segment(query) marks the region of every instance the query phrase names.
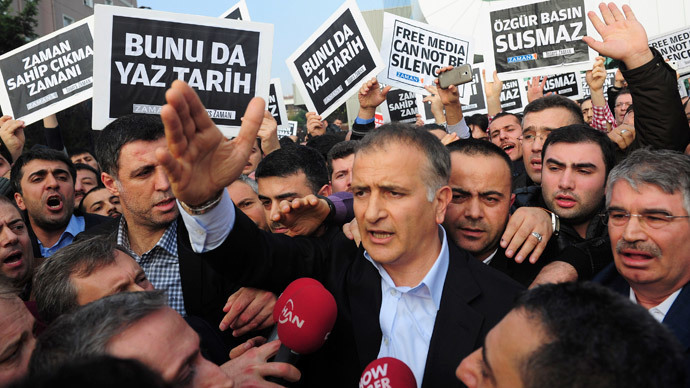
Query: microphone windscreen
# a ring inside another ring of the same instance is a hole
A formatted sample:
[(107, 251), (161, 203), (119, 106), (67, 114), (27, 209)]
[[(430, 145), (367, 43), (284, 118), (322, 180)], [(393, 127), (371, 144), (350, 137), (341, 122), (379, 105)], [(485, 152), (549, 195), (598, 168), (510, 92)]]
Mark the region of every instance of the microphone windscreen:
[(359, 388), (374, 388), (379, 387), (402, 388), (417, 388), (416, 378), (410, 368), (403, 362), (395, 358), (388, 357), (384, 357), (373, 361), (365, 368), (361, 376), (359, 384)]
[(294, 292), (302, 287), (309, 285), (315, 285), (322, 286), (320, 282), (312, 278), (308, 278), (299, 278), (290, 283), (278, 298), (274, 307), (273, 316), (274, 321), (277, 322), (285, 304), (285, 303)]
[(337, 309), (334, 297), (323, 286), (319, 285), (308, 285), (295, 290), (287, 299), (276, 322), (277, 324), (278, 336), (282, 343), (293, 351), (299, 354), (307, 354), (312, 353), (319, 349), (325, 342), (334, 325), (337, 315)]

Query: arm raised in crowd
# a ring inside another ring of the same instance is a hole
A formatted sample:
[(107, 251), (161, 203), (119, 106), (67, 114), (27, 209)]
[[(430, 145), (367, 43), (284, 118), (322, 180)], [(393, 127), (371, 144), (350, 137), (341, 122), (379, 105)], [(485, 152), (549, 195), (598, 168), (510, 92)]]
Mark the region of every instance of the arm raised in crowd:
[(604, 58), (599, 55), (596, 59), (592, 69), (586, 72), (586, 82), (590, 88), (593, 114), (591, 126), (596, 129), (605, 132), (610, 132), (613, 120), (613, 116), (604, 96), (603, 88), (606, 78), (606, 70), (604, 66)]
[(629, 85), (635, 108), (635, 141), (626, 149), (628, 151), (647, 146), (683, 151), (690, 140), (690, 132), (684, 113), (677, 88), (676, 73), (663, 59), (661, 55), (649, 48), (647, 34), (628, 5), (623, 5), (622, 12), (612, 2), (608, 6), (602, 3), (599, 7), (602, 19), (591, 11), (587, 14), (602, 38), (601, 43), (590, 37), (582, 38), (590, 47), (601, 54), (622, 61), (621, 70)]
[(503, 82), (498, 78), (497, 71), (493, 71), (493, 82), (488, 82), (484, 69), (482, 69), (482, 77), (484, 81), (484, 90), (487, 103), (487, 112), (489, 117), (493, 117), (502, 111), (500, 98), (503, 86)]
[(260, 139), (261, 143), (261, 149), (264, 155), (267, 155), (276, 150), (280, 149), (280, 145), (277, 133), (277, 122), (268, 110), (266, 110), (260, 127), (257, 135)]
[(209, 117), (199, 98), (192, 88), (183, 81), (175, 80), (166, 94), (167, 104), (161, 109), (161, 118), (163, 122), (168, 147), (156, 149), (156, 156), (168, 175), (173, 191), (177, 199), (192, 207), (202, 205), (219, 196), (227, 186), (239, 177), (253, 146), (263, 119), (265, 103), (260, 97), (252, 99), (246, 110), (238, 136), (232, 140), (227, 140)]
[(430, 94), (422, 99), (424, 103), (429, 102), (431, 105), (431, 110), (435, 120), (435, 124), (442, 124), (446, 122), (444, 111), (444, 106), (436, 86), (432, 85), (428, 85), (424, 87)]
[(7, 115), (0, 117), (0, 138), (4, 146), (12, 159), (7, 161), (11, 163), (17, 160), (21, 154), (25, 143), (24, 122), (20, 120), (13, 120), (10, 116)]

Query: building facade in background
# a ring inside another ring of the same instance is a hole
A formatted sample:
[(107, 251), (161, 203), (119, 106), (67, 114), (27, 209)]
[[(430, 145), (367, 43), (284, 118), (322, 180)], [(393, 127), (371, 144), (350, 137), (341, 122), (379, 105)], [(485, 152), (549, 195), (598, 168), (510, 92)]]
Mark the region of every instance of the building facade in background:
[[(94, 14), (94, 4), (101, 4), (130, 7), (137, 7), (137, 0), (39, 0), (38, 5), (37, 26), (34, 31), (40, 36), (46, 35), (68, 25)], [(26, 0), (13, 0), (13, 8), (18, 11), (24, 8)]]

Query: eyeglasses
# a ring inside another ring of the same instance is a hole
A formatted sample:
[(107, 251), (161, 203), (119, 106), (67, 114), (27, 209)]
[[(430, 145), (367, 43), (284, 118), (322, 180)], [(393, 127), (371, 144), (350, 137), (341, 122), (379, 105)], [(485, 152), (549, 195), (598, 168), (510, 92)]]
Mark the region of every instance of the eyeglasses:
[(550, 132), (544, 132), (546, 133), (538, 134), (540, 135), (530, 133), (522, 135), (519, 139), (520, 140), (524, 143), (528, 144), (533, 142), (538, 138), (544, 142), (547, 138)]
[(654, 229), (659, 229), (664, 227), (674, 221), (675, 219), (690, 218), (690, 216), (676, 216), (661, 212), (647, 212), (640, 214), (629, 213), (622, 210), (613, 210), (609, 209), (603, 214), (604, 218), (604, 221), (614, 226), (619, 227), (625, 226), (629, 221), (631, 217), (638, 217), (638, 220), (642, 226), (648, 226)]
[(621, 103), (616, 103), (615, 106), (616, 108), (623, 107), (627, 108), (628, 107), (632, 105), (632, 103), (626, 102), (619, 102)]

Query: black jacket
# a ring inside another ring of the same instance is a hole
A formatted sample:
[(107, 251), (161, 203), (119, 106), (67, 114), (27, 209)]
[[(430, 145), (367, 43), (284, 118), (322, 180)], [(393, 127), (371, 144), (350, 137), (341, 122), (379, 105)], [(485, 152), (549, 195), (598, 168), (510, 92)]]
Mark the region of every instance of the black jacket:
[[(379, 321), (380, 304), (382, 300), (380, 275), (374, 266), (363, 257), (363, 248), (359, 248), (341, 233), (333, 235), (328, 239), (275, 235), (262, 231), (240, 211), (236, 210), (236, 220), (232, 231), (218, 251), (225, 249), (227, 253), (201, 256), (219, 272), (243, 284), (280, 292), (292, 281), (301, 277), (312, 277), (320, 281), (334, 295), (338, 308), (337, 322), (324, 347), (313, 355), (304, 358), (302, 368), (303, 386), (356, 387), (363, 368), (377, 357), (382, 337)], [(422, 387), (462, 387), (454, 373), (461, 360), (483, 344), (483, 340), (488, 332), (510, 309), (514, 299), (523, 288), (511, 279), (480, 262), (456, 246), (449, 240), (449, 266), (443, 289), (442, 298), (430, 344)]]

